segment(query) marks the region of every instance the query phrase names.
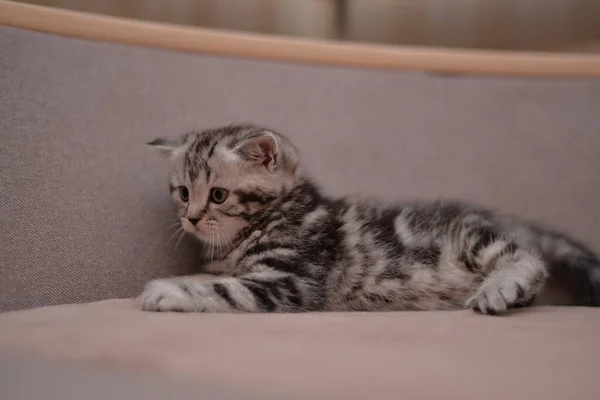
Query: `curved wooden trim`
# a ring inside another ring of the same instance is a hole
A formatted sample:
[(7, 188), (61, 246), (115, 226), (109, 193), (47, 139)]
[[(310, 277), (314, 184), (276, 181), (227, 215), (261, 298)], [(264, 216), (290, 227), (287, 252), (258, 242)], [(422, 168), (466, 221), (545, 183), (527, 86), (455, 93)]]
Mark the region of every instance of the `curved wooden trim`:
[(600, 77), (600, 55), (586, 54), (472, 50), (381, 45), (306, 39), (235, 32), (142, 21), (100, 15), (0, 0), (0, 23), (9, 26), (88, 39), (182, 51), (281, 61), (352, 67), (425, 71), (442, 73), (459, 74), (564, 77)]

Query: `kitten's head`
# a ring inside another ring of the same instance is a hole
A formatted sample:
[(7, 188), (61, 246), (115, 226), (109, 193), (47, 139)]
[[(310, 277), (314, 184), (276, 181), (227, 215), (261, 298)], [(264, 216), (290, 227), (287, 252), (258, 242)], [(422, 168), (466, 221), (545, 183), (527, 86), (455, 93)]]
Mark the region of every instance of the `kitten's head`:
[(225, 247), (232, 242), (240, 231), (247, 226), (258, 213), (266, 208), (297, 184), (298, 151), (285, 137), (265, 128), (247, 125), (236, 125), (186, 134), (174, 139), (160, 138), (148, 143), (170, 160), (172, 167), (170, 178), (170, 190), (175, 207), (184, 229), (202, 241), (218, 247)]

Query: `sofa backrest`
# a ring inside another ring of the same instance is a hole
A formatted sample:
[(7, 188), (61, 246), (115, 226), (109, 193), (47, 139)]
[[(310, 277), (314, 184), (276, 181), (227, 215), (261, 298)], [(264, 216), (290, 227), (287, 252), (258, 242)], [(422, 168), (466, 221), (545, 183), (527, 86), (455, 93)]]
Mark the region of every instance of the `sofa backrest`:
[(443, 76), (294, 65), (185, 54), (66, 38), (0, 26), (0, 311), (62, 303), (135, 296), (147, 280), (159, 276), (190, 273), (199, 270), (200, 245), (186, 237), (173, 255), (170, 225), (175, 222), (168, 191), (168, 165), (143, 144), (156, 137), (237, 122), (265, 124), (288, 135), (301, 150), (304, 168), (333, 194), (361, 193), (389, 199), (451, 197), (477, 202), (566, 230), (600, 250), (600, 80), (534, 79), (501, 79)]

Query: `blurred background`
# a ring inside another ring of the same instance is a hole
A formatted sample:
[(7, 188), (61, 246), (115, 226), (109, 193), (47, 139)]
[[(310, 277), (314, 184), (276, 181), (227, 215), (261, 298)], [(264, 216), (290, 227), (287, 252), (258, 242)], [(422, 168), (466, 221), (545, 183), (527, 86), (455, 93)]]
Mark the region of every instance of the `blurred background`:
[(22, 0), (22, 2), (138, 19), (196, 26), (302, 37), (392, 44), (490, 49), (577, 52), (600, 53), (600, 0)]

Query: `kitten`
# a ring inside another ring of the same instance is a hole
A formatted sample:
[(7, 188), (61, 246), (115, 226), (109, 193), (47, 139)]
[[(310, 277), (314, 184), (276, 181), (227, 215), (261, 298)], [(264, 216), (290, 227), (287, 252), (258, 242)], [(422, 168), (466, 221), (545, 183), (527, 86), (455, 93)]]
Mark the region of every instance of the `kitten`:
[(578, 292), (578, 305), (599, 306), (600, 261), (591, 251), (565, 236), (471, 205), (448, 201), (421, 202), (387, 205), (370, 200), (326, 197), (315, 184), (298, 172), (299, 153), (285, 136), (263, 128), (249, 125), (237, 125), (187, 134), (177, 139), (158, 139), (150, 143), (172, 162), (170, 192), (183, 228), (210, 247), (211, 261), (205, 271), (222, 275), (207, 283), (188, 277), (155, 280), (148, 283), (140, 298), (143, 310), (198, 312), (276, 312), (378, 310), (432, 310), (469, 308), (484, 314), (503, 314), (507, 309), (530, 305), (550, 277)]

